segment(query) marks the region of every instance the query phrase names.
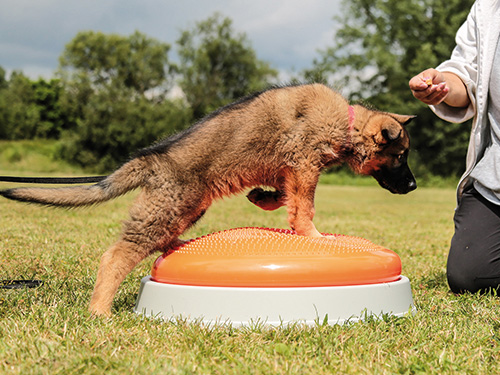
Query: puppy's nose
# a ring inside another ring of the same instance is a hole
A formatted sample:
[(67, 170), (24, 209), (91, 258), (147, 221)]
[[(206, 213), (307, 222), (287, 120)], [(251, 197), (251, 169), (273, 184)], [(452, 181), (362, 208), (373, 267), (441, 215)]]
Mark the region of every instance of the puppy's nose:
[(417, 184), (415, 180), (413, 179), (408, 182), (408, 192), (415, 190), (417, 188)]

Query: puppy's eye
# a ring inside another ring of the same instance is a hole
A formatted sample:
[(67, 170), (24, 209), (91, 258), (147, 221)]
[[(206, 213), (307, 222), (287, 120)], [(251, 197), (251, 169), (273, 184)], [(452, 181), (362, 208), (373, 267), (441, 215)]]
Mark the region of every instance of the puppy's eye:
[(402, 162), (404, 158), (405, 155), (403, 154), (396, 154), (394, 155), (395, 159), (399, 162)]

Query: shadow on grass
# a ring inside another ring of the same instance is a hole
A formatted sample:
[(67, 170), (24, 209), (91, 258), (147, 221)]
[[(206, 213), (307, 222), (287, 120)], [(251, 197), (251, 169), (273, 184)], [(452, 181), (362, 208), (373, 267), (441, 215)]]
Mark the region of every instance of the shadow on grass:
[(113, 304), (112, 309), (113, 313), (132, 312), (135, 306), (138, 295), (138, 293), (130, 293), (123, 291), (122, 293), (118, 293)]
[(447, 291), (449, 290), (445, 271), (441, 269), (433, 269), (426, 275), (424, 275), (421, 279), (416, 282), (416, 286), (422, 289), (432, 290)]

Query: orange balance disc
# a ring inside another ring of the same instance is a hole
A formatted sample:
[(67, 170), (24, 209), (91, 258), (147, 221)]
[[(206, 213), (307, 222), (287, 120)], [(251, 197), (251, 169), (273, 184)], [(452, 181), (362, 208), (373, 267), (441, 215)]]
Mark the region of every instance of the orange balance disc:
[(342, 235), (319, 238), (300, 236), (289, 230), (258, 228), (238, 228), (215, 233), (189, 241), (178, 248), (164, 254), (157, 259), (152, 269), (151, 278), (153, 282), (183, 285), (223, 287), (312, 287), (376, 284), (396, 281), (401, 278), (401, 262), (399, 256), (392, 251), (374, 244), (366, 239)]

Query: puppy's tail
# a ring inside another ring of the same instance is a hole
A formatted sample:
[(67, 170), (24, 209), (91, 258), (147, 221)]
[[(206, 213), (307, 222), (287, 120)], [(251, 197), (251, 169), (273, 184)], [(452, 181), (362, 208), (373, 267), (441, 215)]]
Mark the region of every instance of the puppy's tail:
[(114, 198), (124, 194), (143, 185), (146, 177), (147, 171), (142, 164), (142, 159), (134, 159), (127, 163), (103, 180), (96, 184), (70, 187), (56, 188), (17, 188), (4, 190), (0, 190), (0, 195), (10, 199), (24, 202), (35, 203), (49, 206), (70, 207), (74, 207), (85, 206), (100, 203)]

